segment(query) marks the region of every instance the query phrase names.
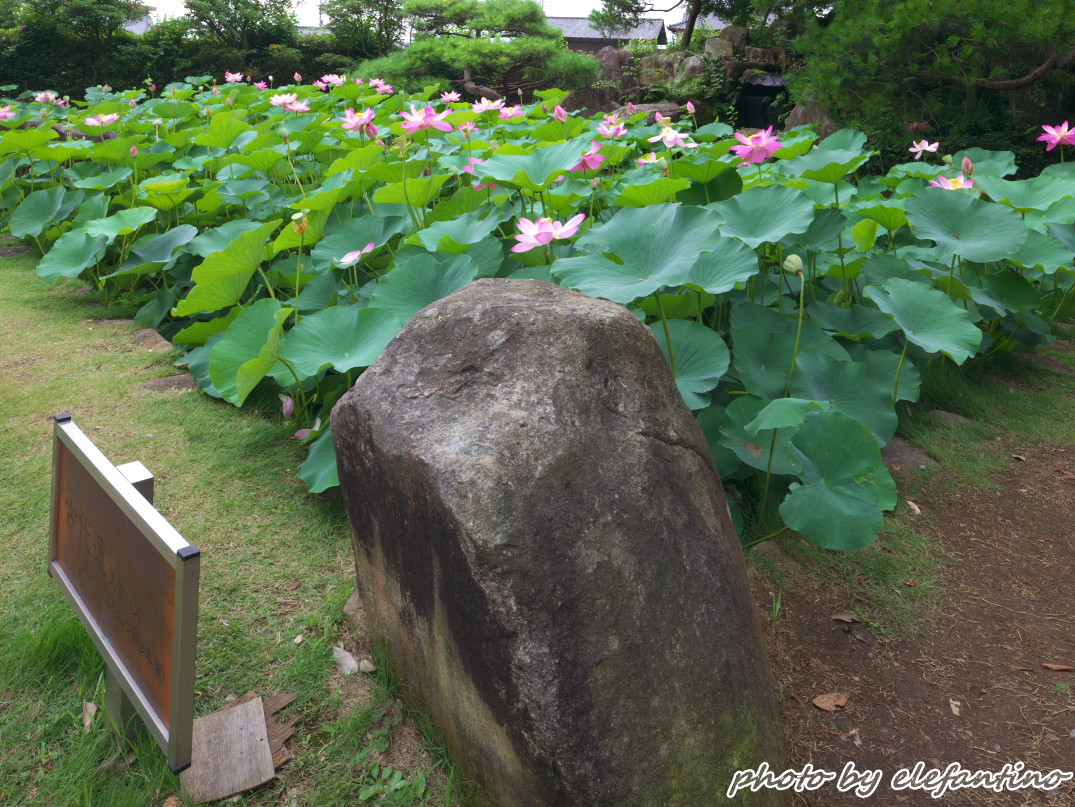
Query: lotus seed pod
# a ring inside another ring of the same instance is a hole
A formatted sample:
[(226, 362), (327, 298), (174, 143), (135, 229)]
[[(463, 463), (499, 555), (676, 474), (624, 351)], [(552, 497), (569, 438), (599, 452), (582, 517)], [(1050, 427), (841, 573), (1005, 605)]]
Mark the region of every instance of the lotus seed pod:
[(801, 257), (796, 254), (792, 254), (787, 257), (783, 263), (783, 268), (787, 271), (795, 273), (799, 273), (803, 271), (803, 262)]

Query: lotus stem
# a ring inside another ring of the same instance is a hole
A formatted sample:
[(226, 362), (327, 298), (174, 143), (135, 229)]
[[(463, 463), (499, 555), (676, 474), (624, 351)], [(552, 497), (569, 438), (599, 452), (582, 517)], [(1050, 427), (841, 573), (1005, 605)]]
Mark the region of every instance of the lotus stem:
[(677, 373), (677, 366), (673, 343), (659, 290), (656, 290), (653, 294), (658, 310), (665, 336), (668, 349), (670, 364), (674, 378)]
[(754, 539), (742, 545), (743, 550), (749, 549), (759, 544), (778, 537), (791, 529), (785, 525), (774, 532), (762, 537)]
[(909, 340), (905, 339), (905, 344), (898, 364), (895, 378), (893, 396), (892, 400), (894, 405), (896, 404), (898, 397), (899, 382), (901, 377), (902, 369), (909, 346)]

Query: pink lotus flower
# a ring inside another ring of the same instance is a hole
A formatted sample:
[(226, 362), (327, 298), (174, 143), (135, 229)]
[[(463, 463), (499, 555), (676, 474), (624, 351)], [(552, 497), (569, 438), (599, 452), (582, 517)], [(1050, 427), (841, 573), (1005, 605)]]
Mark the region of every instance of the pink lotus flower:
[(655, 116), (655, 123), (660, 126), (670, 126), (672, 122), (672, 119), (663, 115), (662, 113), (656, 111)]
[(296, 102), (298, 98), (297, 94), (293, 93), (283, 93), (274, 95), (270, 99), (270, 105), (277, 107), (285, 107), (289, 104)]
[(670, 149), (676, 146), (687, 149), (698, 148), (697, 144), (684, 138), (681, 132), (667, 125), (663, 125), (660, 134), (648, 138), (648, 142), (656, 142), (661, 141), (666, 147)]
[(623, 123), (618, 122), (614, 124), (603, 123), (598, 126), (598, 133), (607, 138), (614, 139), (618, 139), (626, 134), (626, 129)]
[(301, 74), (297, 72), (295, 72), (293, 76), (293, 80), (296, 82), (301, 82), (302, 78)]
[(243, 77), (242, 73), (238, 72), (234, 73), (225, 71), (224, 77), (226, 83), (237, 83), (242, 81)]
[(362, 129), (372, 122), (375, 116), (374, 110), (368, 109), (361, 113), (356, 114), (353, 108), (347, 108), (342, 119), (342, 128), (346, 130), (356, 131)]
[(1043, 125), (1044, 134), (1035, 139), (1038, 141), (1043, 141), (1047, 143), (1046, 152), (1050, 151), (1057, 146), (1065, 144), (1070, 145), (1075, 145), (1075, 129), (1069, 128), (1069, 123), (1065, 120), (1063, 124), (1055, 126)]
[(553, 112), (554, 119), (562, 123), (566, 122), (569, 116), (566, 110), (561, 105), (555, 105)]
[(365, 247), (346, 253), (343, 257), (336, 259), (342, 268), (348, 267), (358, 261), (362, 255), (372, 251), (375, 247), (375, 242), (369, 242)]
[(628, 101), (627, 106), (628, 114), (634, 114), (636, 108), (632, 101)]
[(459, 102), (461, 98), (460, 93), (453, 91), (441, 93), (440, 100), (444, 103), (450, 103)]
[(732, 146), (731, 150), (735, 152), (746, 164), (761, 163), (782, 147), (777, 136), (773, 136), (773, 125), (766, 130), (758, 132), (747, 137), (736, 131), (735, 137), (740, 141), (740, 145)]
[(929, 185), (940, 188), (953, 190), (973, 187), (973, 178), (966, 178), (961, 172), (956, 178), (940, 177), (936, 180), (930, 180)]
[(302, 441), (308, 438), (312, 432), (313, 429), (307, 428), (297, 430), (291, 439)]
[(154, 82), (153, 84), (151, 84), (149, 88), (151, 92), (155, 92), (157, 90), (157, 86)]
[(601, 145), (598, 141), (593, 140), (591, 149), (582, 155), (580, 162), (569, 170), (576, 171), (599, 169), (601, 163), (607, 158), (599, 153)]
[(328, 88), (328, 84), (323, 81), (319, 79), (312, 82), (312, 86), (313, 86), (322, 91), (326, 91)]
[(660, 158), (658, 156), (654, 151), (642, 157), (636, 158), (637, 167), (643, 167), (648, 164), (654, 164), (658, 162)]
[(975, 168), (973, 163), (968, 157), (964, 156), (961, 163), (961, 167), (964, 174), (969, 177), (973, 175)]
[(293, 400), (290, 396), (280, 395), (282, 415), (285, 419), (289, 419), (294, 412), (295, 405)]
[(135, 99), (130, 99), (128, 103), (129, 108), (135, 108), (137, 105), (137, 101), (136, 103)]
[[(474, 166), (485, 161), (486, 160), (480, 158), (470, 157), (469, 160), (469, 165), (463, 167), (463, 171), (469, 174), (475, 175)], [(480, 191), (484, 189), (494, 189), (498, 187), (497, 185), (489, 183), (484, 184), (477, 184), (472, 187), (476, 191)]]
[(386, 83), (380, 79), (371, 79), (369, 83), (379, 94), (392, 94), (393, 90), (392, 85)]
[(619, 114), (614, 112), (610, 114), (603, 114), (603, 122), (609, 125), (614, 125), (620, 122)]
[(502, 109), (504, 106), (504, 102), (500, 99), (493, 101), (483, 97), (480, 101), (472, 104), (472, 110), (476, 113), (481, 113), (487, 111), (493, 111)]
[(334, 73), (321, 76), (321, 81), (328, 85), (336, 86), (340, 86), (344, 84), (346, 80), (346, 76), (342, 76)]
[(264, 81), (254, 82), (253, 86), (259, 90), (264, 90), (268, 89), (268, 84)]
[(53, 103), (58, 100), (58, 96), (55, 92), (49, 91), (36, 93), (34, 100), (38, 103)]
[(408, 133), (434, 128), (442, 131), (449, 132), (453, 130), (453, 126), (443, 120), (451, 111), (447, 110), (437, 114), (432, 106), (426, 106), (420, 112), (412, 104), (409, 113), (405, 112), (401, 113), (405, 121), (402, 125), (403, 130)]
[(85, 119), (84, 124), (86, 125), (103, 128), (112, 124), (119, 120), (120, 115), (115, 113), (109, 114), (91, 116)]
[(580, 213), (563, 224), (546, 217), (533, 221), (523, 218), (518, 219), (520, 234), (513, 236), (519, 243), (512, 247), (511, 252), (524, 252), (539, 246), (544, 246), (553, 241), (569, 238), (575, 235), (581, 222), (586, 218), (586, 214)]
[(697, 111), (694, 105), (690, 100), (686, 104), (686, 109), (689, 114), (693, 115)]
[(930, 144), (927, 139), (922, 139), (924, 140), (914, 142), (914, 144), (909, 149), (910, 152), (914, 153), (914, 159), (918, 161), (925, 152), (935, 153), (939, 147), (939, 142), (937, 142)]
[(310, 105), (304, 101), (294, 101), (287, 104), (285, 108), (288, 111), (300, 113), (310, 112)]
[(500, 109), (498, 118), (508, 120), (522, 115), (524, 114), (521, 105), (516, 105)]
[(212, 90), (212, 94), (215, 95), (219, 95), (220, 91), (219, 87), (213, 85)]

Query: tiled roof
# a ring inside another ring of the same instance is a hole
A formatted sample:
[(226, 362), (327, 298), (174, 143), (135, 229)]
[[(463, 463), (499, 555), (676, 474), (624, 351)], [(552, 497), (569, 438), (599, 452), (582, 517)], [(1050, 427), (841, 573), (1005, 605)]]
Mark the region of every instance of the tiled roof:
[[(603, 40), (609, 38), (595, 29), (589, 19), (585, 17), (553, 17), (548, 18), (549, 27), (560, 29), (565, 39), (582, 39)], [(657, 39), (663, 31), (664, 25), (663, 19), (657, 18), (644, 18), (639, 20), (639, 25), (631, 29), (625, 34), (617, 32), (615, 39)]]
[[(715, 15), (699, 15), (695, 24), (695, 29), (703, 27), (713, 30), (721, 30), (729, 25), (727, 21)], [(679, 34), (685, 29), (688, 18), (686, 14), (683, 19), (678, 22), (669, 24), (668, 29)]]

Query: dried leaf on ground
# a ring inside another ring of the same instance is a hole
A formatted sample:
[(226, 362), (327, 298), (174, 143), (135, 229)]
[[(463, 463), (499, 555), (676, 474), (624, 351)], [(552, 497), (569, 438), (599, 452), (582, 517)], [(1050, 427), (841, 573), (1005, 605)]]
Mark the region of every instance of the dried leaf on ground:
[(293, 639), (293, 644), (297, 645), (301, 644), (304, 638), (303, 635), (300, 634)]
[(1075, 667), (1068, 665), (1061, 665), (1049, 663), (1043, 663), (1041, 666), (1048, 670), (1060, 672), (1071, 671), (1075, 670)]
[(844, 611), (842, 612), (838, 612), (831, 615), (831, 620), (840, 621), (847, 623), (855, 623), (863, 621), (861, 617), (853, 613)]
[(1023, 455), (1017, 454), (1013, 454), (1012, 457), (1014, 460), (1025, 462), (1027, 458)]
[(98, 707), (91, 702), (85, 701), (84, 700), (82, 712), (82, 722), (85, 732), (89, 734), (94, 718), (98, 711)]
[(350, 675), (358, 671), (359, 667), (358, 663), (352, 654), (347, 651), (340, 645), (332, 648), (337, 670), (344, 676)]
[(295, 578), (293, 582), (286, 586), (285, 589), (289, 591), (295, 591), (300, 585), (300, 578)]
[(960, 716), (962, 703), (960, 701), (949, 698), (950, 709), (955, 716)]
[(906, 501), (909, 507), (915, 515), (921, 515), (922, 512), (920, 507), (913, 501), (907, 499)]
[(376, 671), (377, 667), (371, 661), (367, 659), (363, 659), (359, 664), (359, 668), (362, 672), (367, 673), (372, 673)]
[(813, 700), (814, 705), (823, 710), (833, 712), (845, 706), (849, 700), (849, 695), (844, 693), (829, 693), (815, 697)]

